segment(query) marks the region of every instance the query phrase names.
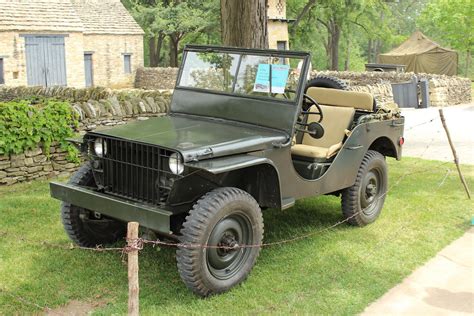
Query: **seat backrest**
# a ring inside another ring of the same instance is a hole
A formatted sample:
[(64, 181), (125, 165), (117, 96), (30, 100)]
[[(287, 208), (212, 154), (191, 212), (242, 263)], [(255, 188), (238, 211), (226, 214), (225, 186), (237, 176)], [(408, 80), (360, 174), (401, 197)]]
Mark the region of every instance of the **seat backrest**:
[(367, 111), (373, 111), (374, 103), (374, 99), (372, 95), (368, 93), (326, 88), (316, 87), (309, 87), (306, 93), (320, 104), (333, 106), (354, 108)]
[[(313, 146), (324, 147), (328, 148), (343, 141), (345, 135), (345, 130), (350, 128), (354, 118), (355, 108), (334, 106), (320, 105), (323, 113), (323, 119), (321, 123), (324, 129), (324, 134), (322, 138), (316, 139), (305, 133), (302, 140), (302, 144)], [(309, 113), (307, 122), (310, 123), (319, 121), (319, 115)], [(313, 105), (309, 111), (313, 112), (317, 111), (317, 107)]]

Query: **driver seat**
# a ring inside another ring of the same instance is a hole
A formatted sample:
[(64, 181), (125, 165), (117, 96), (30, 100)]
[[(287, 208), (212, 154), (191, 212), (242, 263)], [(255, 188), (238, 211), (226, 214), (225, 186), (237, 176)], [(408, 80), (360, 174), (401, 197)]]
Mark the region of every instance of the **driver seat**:
[[(356, 108), (366, 111), (373, 111), (373, 96), (368, 93), (341, 90), (316, 87), (309, 87), (306, 93), (320, 104), (323, 115), (323, 119), (321, 124), (324, 129), (324, 135), (318, 139), (313, 138), (308, 133), (304, 133), (301, 144), (294, 144), (291, 149), (293, 158), (312, 161), (325, 161), (333, 157), (342, 148), (344, 138), (351, 127), (355, 114)], [(317, 122), (320, 115), (308, 114), (307, 123)], [(318, 110), (314, 104), (309, 111), (313, 112)]]
[[(334, 156), (343, 146), (343, 140), (346, 135), (346, 131), (350, 128), (354, 118), (355, 108), (320, 105), (324, 117), (322, 122), (320, 123), (324, 129), (324, 135), (317, 140), (307, 133), (304, 133), (301, 144), (296, 144), (292, 146), (291, 151), (293, 156), (301, 157), (305, 160), (327, 160)], [(317, 122), (319, 118), (319, 115), (309, 113), (307, 123)], [(312, 112), (317, 111), (317, 107), (313, 105), (309, 111)]]

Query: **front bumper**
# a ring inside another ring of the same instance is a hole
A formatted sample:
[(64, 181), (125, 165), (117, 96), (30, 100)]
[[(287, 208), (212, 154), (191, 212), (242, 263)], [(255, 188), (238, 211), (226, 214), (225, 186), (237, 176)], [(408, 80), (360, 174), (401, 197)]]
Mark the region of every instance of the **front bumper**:
[(172, 212), (154, 207), (129, 201), (97, 192), (85, 187), (62, 183), (50, 182), (50, 192), (52, 197), (95, 212), (123, 221), (128, 222), (132, 221), (139, 222), (140, 225), (155, 231), (168, 234), (170, 233), (170, 220)]

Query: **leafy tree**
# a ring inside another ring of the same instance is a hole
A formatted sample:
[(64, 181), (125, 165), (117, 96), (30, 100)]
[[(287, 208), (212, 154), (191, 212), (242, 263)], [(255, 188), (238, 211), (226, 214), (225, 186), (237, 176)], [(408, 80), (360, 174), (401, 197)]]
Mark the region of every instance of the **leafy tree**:
[(167, 57), (162, 54), (163, 47), (168, 43), (169, 47), (169, 65), (176, 68), (178, 64), (178, 57), (181, 50), (180, 43), (185, 36), (196, 35), (196, 39), (201, 38), (201, 33), (210, 32), (215, 28), (219, 18), (215, 1), (205, 0), (122, 0), (125, 6), (129, 9), (136, 20), (146, 32), (149, 61), (150, 66), (164, 65), (164, 61)]
[[(303, 25), (312, 29), (311, 36), (316, 36), (315, 31), (321, 34), (326, 34), (324, 40), (318, 42), (320, 46), (322, 44), (326, 52), (327, 68), (337, 71), (340, 67), (340, 53), (341, 39), (345, 39), (346, 57), (344, 68), (349, 68), (349, 62), (350, 48), (352, 44), (352, 37), (355, 35), (354, 28), (361, 28), (363, 32), (368, 32), (367, 27), (362, 23), (370, 21), (368, 19), (360, 19), (376, 6), (376, 0), (334, 0), (318, 1), (310, 0), (302, 7), (301, 2), (295, 0), (289, 3), (290, 12), (298, 12), (295, 23), (292, 27), (292, 33), (302, 35), (297, 29)], [(307, 15), (307, 22), (303, 22), (304, 17), (303, 13)], [(303, 32), (308, 34), (307, 29), (303, 29)], [(321, 27), (314, 26), (318, 23)], [(361, 30), (356, 31), (361, 33)]]
[(419, 25), (423, 32), (456, 50), (465, 54), (464, 65), (464, 69), (463, 73), (467, 76), (473, 76), (469, 69), (472, 62), (472, 54), (474, 43), (474, 27), (473, 23), (474, 11), (474, 3), (470, 0), (432, 0), (427, 5), (422, 12), (419, 21)]

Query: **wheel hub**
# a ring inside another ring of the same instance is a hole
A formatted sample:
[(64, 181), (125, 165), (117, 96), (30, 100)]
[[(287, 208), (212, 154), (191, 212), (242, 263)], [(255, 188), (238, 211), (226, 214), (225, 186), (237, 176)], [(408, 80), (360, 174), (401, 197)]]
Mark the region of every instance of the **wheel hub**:
[(219, 249), (221, 254), (227, 254), (237, 250), (234, 248), (239, 245), (233, 234), (229, 233), (225, 233), (218, 245), (220, 247), (224, 247)]
[(371, 207), (374, 202), (378, 199), (379, 193), (379, 174), (375, 170), (371, 170), (373, 171), (368, 172), (364, 180), (362, 188), (361, 201), (361, 205), (362, 209), (368, 209), (364, 213), (370, 212), (369, 208)]
[(237, 248), (238, 245), (251, 243), (252, 237), (252, 228), (246, 216), (233, 214), (217, 223), (210, 235), (208, 244), (212, 246), (218, 246), (206, 249), (207, 255), (207, 265), (211, 274), (218, 279), (224, 280), (229, 278), (238, 273), (250, 253), (250, 249), (246, 248)]

